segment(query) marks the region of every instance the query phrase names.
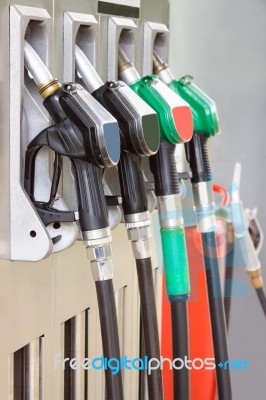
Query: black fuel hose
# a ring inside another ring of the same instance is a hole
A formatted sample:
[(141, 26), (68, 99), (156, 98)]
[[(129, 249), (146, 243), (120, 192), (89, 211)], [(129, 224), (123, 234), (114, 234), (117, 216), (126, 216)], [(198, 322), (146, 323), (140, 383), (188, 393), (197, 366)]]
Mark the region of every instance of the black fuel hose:
[[(154, 358), (160, 360), (160, 354), (159, 339), (157, 319), (155, 295), (154, 290), (151, 258), (146, 258), (144, 259), (137, 259), (136, 263), (138, 278), (140, 298), (142, 322), (145, 346), (145, 352), (149, 359)], [(163, 391), (161, 370), (159, 368), (154, 370), (147, 376), (149, 399), (154, 400), (163, 399)]]
[[(99, 311), (102, 339), (103, 351), (104, 357), (108, 359), (115, 358), (116, 360), (120, 360), (120, 354), (117, 319), (113, 285), (112, 279), (108, 279), (110, 280), (96, 281), (96, 287)], [(107, 400), (123, 400), (122, 374), (120, 369), (115, 375), (112, 370), (113, 369), (107, 368), (105, 372), (106, 388)], [(117, 365), (114, 360), (114, 365), (116, 368)]]
[[(214, 215), (212, 193), (212, 176), (209, 159), (207, 144), (208, 138), (203, 132), (195, 131), (190, 142), (185, 144), (186, 156), (191, 168), (192, 175), (191, 182), (193, 187), (194, 201), (199, 225), (203, 220), (205, 223), (201, 228), (201, 239), (202, 243), (206, 276), (210, 315), (211, 319), (212, 334), (216, 366), (216, 375), (219, 400), (231, 400), (232, 396), (230, 374), (230, 369), (224, 367), (224, 363), (229, 359), (228, 354), (227, 330), (224, 309), (223, 298), (222, 294), (215, 234), (215, 227), (212, 227)], [(205, 194), (201, 194), (200, 188), (205, 190)], [(209, 221), (207, 227), (206, 220)]]
[[(188, 323), (187, 302), (186, 301), (182, 302), (171, 302), (172, 331), (173, 341), (173, 359), (179, 358), (183, 360), (188, 357), (189, 351), (188, 328)], [(187, 368), (183, 367), (182, 369), (174, 369), (173, 373), (174, 375), (174, 400), (186, 400), (190, 398), (190, 387), (189, 376)]]
[(216, 365), (216, 374), (219, 400), (231, 400), (232, 398), (230, 375), (230, 368), (224, 368), (224, 364), (229, 358), (228, 354), (227, 333), (221, 288), (218, 260), (217, 256), (213, 253), (216, 252), (216, 243), (215, 232), (201, 233), (204, 258), (204, 263), (205, 267), (208, 293), (211, 321), (214, 350)]
[(260, 303), (265, 316), (266, 318), (266, 298), (264, 289), (261, 287), (262, 288), (257, 288), (256, 291), (258, 298), (258, 299)]

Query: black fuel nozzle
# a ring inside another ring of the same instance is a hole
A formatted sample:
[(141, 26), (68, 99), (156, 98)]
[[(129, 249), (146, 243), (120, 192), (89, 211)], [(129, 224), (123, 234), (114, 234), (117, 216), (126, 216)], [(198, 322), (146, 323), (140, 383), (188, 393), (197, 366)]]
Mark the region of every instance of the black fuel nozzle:
[(207, 146), (208, 137), (201, 132), (194, 131), (193, 137), (189, 142), (185, 144), (186, 157), (191, 169), (192, 175), (191, 182), (193, 183), (208, 182), (212, 180), (211, 168), (210, 167), (208, 151)]
[(117, 119), (120, 130), (122, 151), (118, 168), (125, 219), (134, 214), (146, 213), (148, 209), (147, 195), (141, 165), (142, 157), (150, 156), (156, 153), (159, 147), (160, 141), (160, 130), (157, 115), (153, 110), (122, 81), (111, 81), (104, 84), (86, 56), (77, 44), (75, 48), (76, 68), (79, 74), (94, 97)]
[[(50, 201), (46, 203), (48, 214), (44, 213), (45, 203), (38, 204), (34, 198), (34, 178), (35, 160), (39, 150), (44, 146), (51, 148), (59, 157), (66, 156), (71, 160), (75, 177), (76, 191), (78, 203), (79, 219), (84, 242), (88, 243), (91, 231), (108, 228), (108, 216), (106, 202), (101, 181), (103, 168), (112, 166), (117, 164), (120, 154), (120, 139), (118, 126), (115, 120), (94, 98), (79, 85), (68, 83), (61, 87), (57, 80), (53, 79), (39, 57), (29, 44), (25, 41), (25, 64), (34, 78), (44, 99), (44, 105), (55, 122), (55, 124), (45, 129), (40, 133), (29, 143), (26, 154), (25, 167), (25, 188), (33, 202), (40, 208), (40, 216), (45, 216), (45, 223), (47, 223), (47, 216), (54, 211), (56, 218), (65, 220), (65, 215), (59, 210), (53, 209), (51, 201), (57, 189), (60, 173), (60, 162), (55, 163), (56, 169), (54, 173)], [(68, 217), (73, 221), (73, 213)], [(42, 80), (48, 79), (47, 84)], [(54, 221), (54, 216), (49, 219)]]
[[(160, 140), (160, 132), (157, 114), (139, 97), (127, 86), (121, 81), (103, 83), (85, 55), (76, 44), (76, 69), (95, 98), (117, 119), (120, 130), (122, 149), (118, 169), (125, 223), (136, 261), (139, 286), (142, 318), (147, 358), (151, 359), (160, 357), (160, 350), (155, 298), (152, 274), (151, 252), (150, 237), (151, 239), (150, 218), (146, 189), (141, 166), (143, 157), (155, 154), (159, 148)], [(163, 400), (162, 376), (160, 371), (147, 376), (149, 399)]]
[[(25, 45), (25, 62), (26, 66), (40, 86), (39, 90), (45, 99), (44, 105), (54, 120), (55, 124), (45, 129), (30, 142), (26, 153), (25, 186), (30, 196), (34, 198), (34, 170), (36, 155), (41, 147), (47, 146), (59, 155), (68, 157), (72, 163), (78, 203), (79, 220), (84, 244), (89, 252), (93, 277), (96, 283), (96, 288), (99, 307), (103, 352), (105, 359), (120, 359), (119, 338), (112, 280), (113, 276), (111, 241), (111, 232), (109, 227), (107, 206), (102, 183), (102, 172), (104, 167), (110, 167), (118, 163), (120, 155), (120, 137), (117, 121), (87, 92), (79, 85), (68, 83), (54, 90), (52, 81), (43, 84), (41, 77), (47, 78), (46, 68), (32, 48), (28, 54), (29, 45)], [(115, 376), (110, 369), (105, 371), (107, 393), (111, 399), (123, 400), (122, 376), (120, 370)], [(53, 193), (58, 179), (58, 174), (54, 174)], [(38, 65), (41, 71), (31, 70), (33, 65)], [(60, 168), (60, 162), (55, 165)]]

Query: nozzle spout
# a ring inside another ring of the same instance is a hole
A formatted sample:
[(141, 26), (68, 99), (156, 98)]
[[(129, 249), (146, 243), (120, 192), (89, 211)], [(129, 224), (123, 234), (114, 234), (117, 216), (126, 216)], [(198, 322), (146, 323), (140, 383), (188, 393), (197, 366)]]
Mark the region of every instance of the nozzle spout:
[(25, 66), (29, 72), (32, 76), (38, 87), (39, 87), (45, 84), (49, 81), (53, 79), (53, 78), (50, 72), (45, 65), (39, 56), (29, 43), (25, 40), (24, 49), (24, 58)]
[(38, 87), (40, 93), (44, 99), (48, 97), (56, 91), (61, 88), (61, 86), (57, 79), (53, 78), (50, 72), (39, 56), (29, 43), (25, 40), (24, 47), (24, 60), (25, 66), (36, 83)]
[(103, 85), (103, 82), (98, 74), (84, 53), (78, 45), (75, 45), (75, 55), (76, 69), (85, 83), (90, 93), (94, 92), (96, 90)]
[(154, 51), (153, 54), (153, 73), (159, 75), (163, 82), (167, 84), (170, 84), (174, 79), (174, 77), (170, 69), (169, 68), (167, 63), (163, 61), (156, 51)]
[(121, 46), (119, 46), (118, 51), (118, 73), (120, 78), (129, 85), (133, 84), (134, 83), (140, 79), (140, 76), (137, 71), (134, 65), (135, 64), (131, 62)]
[(130, 61), (128, 57), (120, 45), (118, 48), (118, 64), (119, 72), (127, 67), (127, 68), (132, 67), (134, 67), (134, 64)]
[(163, 62), (163, 61), (160, 56), (159, 56), (157, 52), (154, 51), (153, 54), (153, 71), (155, 74), (159, 74), (160, 72), (168, 67), (167, 63)]

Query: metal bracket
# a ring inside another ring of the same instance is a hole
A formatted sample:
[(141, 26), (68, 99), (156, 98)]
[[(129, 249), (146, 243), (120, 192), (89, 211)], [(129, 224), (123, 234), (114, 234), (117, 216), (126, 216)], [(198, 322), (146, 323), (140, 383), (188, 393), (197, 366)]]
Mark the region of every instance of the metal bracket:
[(166, 25), (158, 23), (150, 22), (145, 22), (144, 25), (144, 32), (143, 55), (143, 75), (147, 75), (153, 73), (153, 50), (155, 50), (161, 58), (167, 62), (168, 56), (169, 31)]
[(123, 48), (123, 49), (131, 60), (135, 62), (136, 35), (135, 33), (137, 28), (136, 23), (132, 19), (116, 17), (111, 17), (108, 21), (108, 63), (107, 80), (118, 80), (118, 49), (119, 43)]
[[(74, 243), (76, 239), (77, 231), (76, 225), (71, 223), (63, 223), (56, 229), (51, 225), (45, 228), (39, 216), (24, 190), (24, 167), (23, 162), (27, 144), (36, 135), (49, 124), (49, 117), (43, 107), (35, 84), (24, 70), (24, 39), (26, 34), (28, 40), (48, 67), (51, 63), (50, 56), (52, 29), (52, 20), (46, 9), (21, 6), (10, 6), (10, 144), (10, 184), (11, 260), (32, 261), (38, 261), (48, 256), (53, 252), (61, 251)], [(48, 200), (51, 183), (49, 170), (51, 163), (51, 152), (47, 149), (42, 149), (37, 156), (36, 167), (35, 199), (44, 201)], [(67, 209), (63, 200), (58, 194), (57, 208), (63, 210)], [(51, 238), (61, 236), (60, 240), (53, 245)]]

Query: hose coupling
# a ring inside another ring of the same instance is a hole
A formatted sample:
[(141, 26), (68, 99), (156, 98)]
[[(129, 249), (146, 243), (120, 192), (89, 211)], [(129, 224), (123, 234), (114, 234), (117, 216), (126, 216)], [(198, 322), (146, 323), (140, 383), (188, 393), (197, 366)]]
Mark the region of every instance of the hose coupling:
[(198, 224), (198, 228), (200, 233), (204, 233), (212, 231), (216, 231), (216, 220), (214, 210), (214, 200), (212, 186), (212, 181), (208, 181), (204, 182), (193, 183), (192, 186), (195, 210)]
[(134, 255), (135, 259), (142, 259), (146, 258), (151, 257), (151, 247), (150, 243), (151, 233), (150, 220), (150, 216), (149, 212), (144, 212), (142, 213), (129, 215), (125, 215), (126, 227), (127, 227), (128, 237), (131, 242)]
[(87, 247), (87, 256), (91, 261), (91, 265), (94, 281), (99, 281), (108, 280), (113, 278), (112, 252), (111, 245), (109, 242), (109, 244), (105, 244), (101, 246), (100, 245), (93, 247)]
[(91, 260), (91, 265), (93, 277), (95, 281), (99, 281), (111, 279), (113, 278), (112, 252), (111, 245), (112, 238), (111, 235), (111, 231), (109, 227), (105, 228), (91, 231), (86, 231), (82, 232), (83, 244), (86, 246), (88, 259)]
[(146, 227), (130, 229), (128, 231), (128, 237), (131, 242), (134, 255), (135, 259), (142, 259), (151, 257), (151, 247), (150, 242), (151, 234), (151, 230), (150, 226), (146, 226)]
[(161, 228), (171, 228), (184, 227), (184, 221), (183, 217), (181, 199), (180, 194), (172, 194), (174, 195), (157, 196), (159, 213), (160, 224)]

